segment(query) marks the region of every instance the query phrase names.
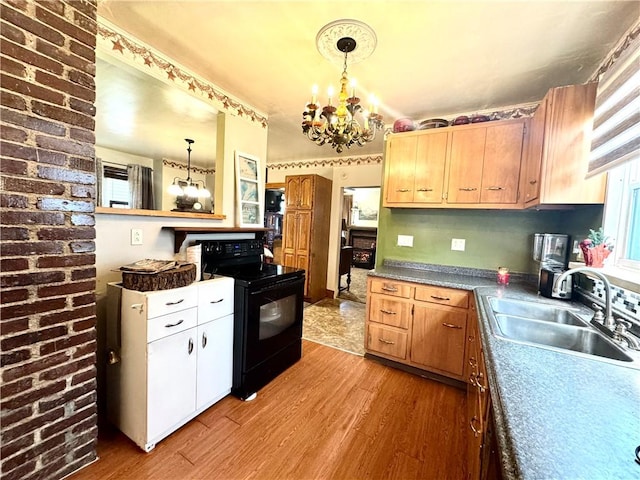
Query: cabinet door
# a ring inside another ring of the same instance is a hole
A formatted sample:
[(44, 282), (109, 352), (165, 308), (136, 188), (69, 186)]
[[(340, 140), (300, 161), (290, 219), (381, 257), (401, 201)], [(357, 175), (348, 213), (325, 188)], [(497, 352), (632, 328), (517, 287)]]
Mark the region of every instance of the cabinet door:
[(385, 198), (387, 203), (406, 203), (414, 201), (415, 166), (417, 145), (417, 135), (408, 136), (392, 137), (389, 141), (386, 175), (385, 182)]
[(527, 155), (524, 187), (525, 189), (525, 203), (537, 199), (539, 196), (541, 181), (541, 167), (545, 138), (545, 128), (548, 100), (545, 98), (536, 111), (530, 123), (529, 142), (529, 147)]
[(286, 208), (296, 208), (300, 198), (300, 176), (287, 176), (286, 181), (285, 192)]
[(414, 310), (410, 357), (412, 362), (429, 367), (461, 377), (464, 372), (464, 356), (467, 312), (450, 307), (430, 306), (415, 304)]
[(147, 429), (148, 437), (150, 441), (169, 429), (195, 411), (196, 399), (196, 359), (197, 355), (196, 342), (196, 327), (147, 344), (148, 364), (147, 386), (148, 390)]
[(448, 192), (448, 203), (479, 203), (486, 135), (487, 127), (460, 130), (452, 132), (452, 139), (450, 157)]
[(482, 175), (482, 181), (480, 203), (515, 204), (518, 199), (518, 190), (522, 157), (522, 150), (524, 135), (524, 121), (519, 123), (511, 123), (501, 124), (497, 122), (487, 128)]
[(296, 238), (295, 243), (296, 255), (302, 255), (309, 256), (309, 252), (311, 240), (311, 229), (312, 211), (296, 211), (296, 223), (295, 232)]
[(284, 215), (283, 226), (283, 241), (282, 245), (283, 257), (283, 262), (285, 266), (294, 267), (296, 266), (295, 260), (297, 236), (296, 238), (297, 226), (296, 218), (297, 210), (287, 210)]
[(232, 384), (233, 318), (233, 314), (215, 320), (198, 326), (197, 333), (198, 344), (197, 361), (196, 409), (200, 409), (211, 403), (220, 399), (230, 392)]
[(446, 155), (447, 150), (448, 132), (425, 134), (417, 137), (417, 147), (414, 174), (414, 190), (413, 201), (419, 203), (442, 203)]
[(311, 175), (307, 175), (305, 176), (301, 176), (300, 181), (299, 197), (298, 208), (309, 209), (313, 207), (314, 188), (315, 182), (315, 177)]
[(412, 303), (394, 298), (390, 298), (383, 295), (372, 294), (370, 298), (369, 320), (375, 322), (393, 326), (405, 329), (408, 329), (410, 321)]

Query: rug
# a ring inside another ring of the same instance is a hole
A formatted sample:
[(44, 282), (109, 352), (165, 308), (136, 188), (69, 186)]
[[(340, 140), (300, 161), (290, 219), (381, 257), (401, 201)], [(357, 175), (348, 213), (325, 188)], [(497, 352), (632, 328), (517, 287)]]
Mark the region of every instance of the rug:
[(341, 299), (324, 299), (304, 309), (303, 328), (303, 338), (327, 346), (358, 355), (364, 355), (364, 338), (365, 304)]
[[(338, 298), (366, 304), (367, 275), (370, 270), (353, 267), (351, 269), (351, 282), (348, 290), (339, 291)], [(342, 287), (346, 286), (347, 275), (340, 276), (340, 284)]]

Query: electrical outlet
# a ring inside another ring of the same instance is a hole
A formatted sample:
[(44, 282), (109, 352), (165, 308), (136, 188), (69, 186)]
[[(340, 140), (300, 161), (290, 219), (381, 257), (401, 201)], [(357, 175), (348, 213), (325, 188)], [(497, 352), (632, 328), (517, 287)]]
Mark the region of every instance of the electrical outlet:
[(465, 239), (459, 239), (453, 238), (451, 241), (451, 250), (454, 251), (465, 251)]
[(400, 246), (413, 247), (413, 236), (407, 235), (398, 235), (397, 240), (397, 245)]
[(131, 229), (131, 245), (142, 245), (143, 243), (143, 236), (142, 229)]

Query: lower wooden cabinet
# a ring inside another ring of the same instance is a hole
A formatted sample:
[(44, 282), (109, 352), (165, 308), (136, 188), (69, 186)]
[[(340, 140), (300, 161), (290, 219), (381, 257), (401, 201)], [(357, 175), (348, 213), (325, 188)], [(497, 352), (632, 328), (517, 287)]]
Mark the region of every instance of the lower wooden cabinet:
[(365, 348), (367, 352), (417, 368), (464, 381), (465, 373), (465, 356), (467, 320), (470, 292), (466, 291), (373, 277), (369, 277), (368, 286)]

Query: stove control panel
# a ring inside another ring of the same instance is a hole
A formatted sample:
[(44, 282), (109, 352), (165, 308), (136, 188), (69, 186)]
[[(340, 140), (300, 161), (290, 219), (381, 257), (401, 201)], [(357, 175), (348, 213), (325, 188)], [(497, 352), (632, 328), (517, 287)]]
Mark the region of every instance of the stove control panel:
[(202, 256), (211, 260), (219, 260), (242, 257), (252, 257), (264, 254), (264, 248), (261, 241), (253, 239), (246, 239), (244, 240), (203, 240), (196, 242), (202, 245)]

